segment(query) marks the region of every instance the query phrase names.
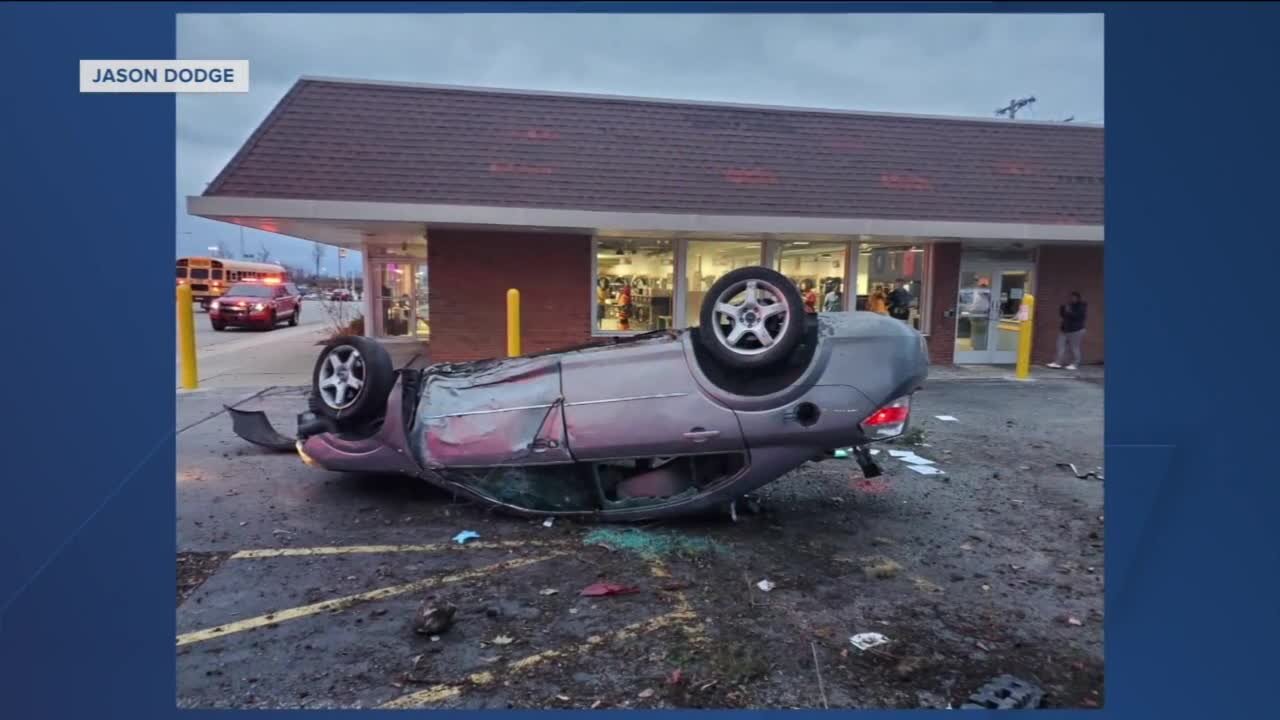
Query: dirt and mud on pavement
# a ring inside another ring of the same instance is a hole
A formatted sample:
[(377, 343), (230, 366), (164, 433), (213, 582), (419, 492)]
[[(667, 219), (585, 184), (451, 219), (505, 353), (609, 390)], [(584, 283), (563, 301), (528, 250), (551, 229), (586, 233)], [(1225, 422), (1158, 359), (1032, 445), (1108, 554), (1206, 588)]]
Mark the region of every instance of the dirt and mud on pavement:
[[(178, 704), (185, 707), (667, 708), (958, 707), (983, 684), (1006, 673), (1044, 690), (1044, 707), (1095, 707), (1103, 705), (1103, 482), (1056, 467), (1063, 462), (1090, 469), (1102, 466), (1102, 386), (1091, 382), (1053, 380), (1037, 382), (932, 382), (916, 398), (910, 442), (878, 447), (885, 475), (865, 480), (851, 459), (809, 464), (762, 490), (756, 503), (740, 503), (736, 514), (633, 527), (516, 520), (459, 502), (409, 478), (344, 476), (308, 469), (293, 456), (264, 454), (232, 436), (227, 416), (213, 415), (229, 397), (194, 394), (181, 400), (179, 448)], [(266, 393), (250, 402), (286, 429), (303, 401), (301, 391)], [(871, 632), (888, 640), (862, 651), (850, 639)], [(453, 538), (467, 529), (480, 536), (459, 545)], [(929, 459), (937, 475), (912, 471)]]

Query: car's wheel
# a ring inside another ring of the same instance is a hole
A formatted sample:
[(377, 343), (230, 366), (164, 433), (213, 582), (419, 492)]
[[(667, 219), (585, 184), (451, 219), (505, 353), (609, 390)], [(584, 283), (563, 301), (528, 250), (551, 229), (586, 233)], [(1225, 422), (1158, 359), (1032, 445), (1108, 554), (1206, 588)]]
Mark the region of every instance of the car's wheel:
[(225, 321), (211, 320), (211, 326), (214, 331), (224, 331), (227, 327)]
[(264, 327), (264, 329), (269, 331), (273, 330), (277, 327), (278, 319), (276, 314), (274, 310), (272, 310), (269, 315)]
[(299, 323), (300, 307), (296, 307), (292, 313), (287, 324), (291, 327), (296, 327)]
[(395, 380), (395, 371), (389, 354), (376, 340), (366, 337), (349, 336), (335, 338), (326, 344), (317, 361), (313, 372), (311, 409), (319, 415), (337, 420), (354, 422), (375, 419), (384, 411), (387, 399)]
[(731, 368), (756, 369), (768, 367), (787, 359), (801, 342), (805, 331), (804, 304), (797, 288), (782, 274), (764, 267), (752, 266), (731, 271), (715, 282), (706, 294), (701, 308), (699, 335), (707, 350), (721, 363)]

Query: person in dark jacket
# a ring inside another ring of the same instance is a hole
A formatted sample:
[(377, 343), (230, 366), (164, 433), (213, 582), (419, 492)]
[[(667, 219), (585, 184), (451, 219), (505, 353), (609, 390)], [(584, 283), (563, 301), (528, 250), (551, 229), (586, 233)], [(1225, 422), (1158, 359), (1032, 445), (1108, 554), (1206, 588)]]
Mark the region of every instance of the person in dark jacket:
[(888, 312), (891, 317), (904, 321), (909, 321), (911, 305), (913, 298), (907, 287), (907, 280), (899, 278), (895, 284), (895, 288), (889, 294), (887, 298)]
[(1047, 365), (1052, 368), (1062, 368), (1069, 351), (1072, 361), (1064, 367), (1069, 370), (1076, 370), (1083, 359), (1081, 349), (1085, 331), (1087, 307), (1079, 292), (1072, 292), (1067, 303), (1060, 306), (1059, 311), (1061, 322), (1057, 345), (1057, 352), (1055, 361)]

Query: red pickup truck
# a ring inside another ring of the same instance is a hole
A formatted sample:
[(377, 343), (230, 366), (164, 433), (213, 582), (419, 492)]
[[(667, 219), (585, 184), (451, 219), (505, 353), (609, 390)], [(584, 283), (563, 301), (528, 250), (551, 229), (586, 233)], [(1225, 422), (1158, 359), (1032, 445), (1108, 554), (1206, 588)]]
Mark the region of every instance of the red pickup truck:
[(301, 296), (296, 287), (289, 283), (268, 284), (264, 283), (239, 283), (230, 287), (225, 294), (210, 304), (209, 315), (214, 331), (221, 331), (230, 326), (257, 327), (269, 330), (273, 329), (281, 322), (287, 321), (290, 326), (296, 326), (300, 321)]

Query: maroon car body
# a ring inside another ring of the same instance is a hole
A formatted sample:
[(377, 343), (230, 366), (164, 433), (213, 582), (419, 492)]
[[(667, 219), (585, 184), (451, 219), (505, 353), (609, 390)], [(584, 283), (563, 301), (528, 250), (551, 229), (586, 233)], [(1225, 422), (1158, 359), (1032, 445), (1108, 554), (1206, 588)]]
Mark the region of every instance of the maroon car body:
[(221, 330), (232, 326), (272, 329), (282, 322), (286, 322), (290, 325), (297, 325), (300, 318), (301, 295), (292, 283), (239, 283), (229, 288), (223, 296), (209, 305), (209, 319), (214, 330)]

